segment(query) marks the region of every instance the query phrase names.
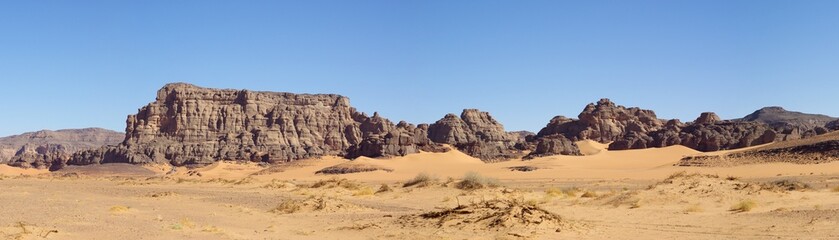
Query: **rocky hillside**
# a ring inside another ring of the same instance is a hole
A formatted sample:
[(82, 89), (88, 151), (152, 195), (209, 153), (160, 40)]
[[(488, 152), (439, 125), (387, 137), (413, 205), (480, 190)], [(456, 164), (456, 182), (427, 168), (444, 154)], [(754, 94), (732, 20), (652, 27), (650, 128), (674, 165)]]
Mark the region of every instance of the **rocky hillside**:
[(786, 126), (793, 126), (811, 129), (817, 127), (823, 127), (829, 122), (837, 120), (837, 118), (819, 114), (811, 114), (792, 111), (788, 111), (781, 107), (774, 106), (772, 107), (766, 107), (758, 110), (740, 119), (734, 119), (734, 121), (751, 121), (762, 122), (767, 124), (774, 128)]
[(827, 124), (838, 119), (829, 116), (817, 114), (810, 114), (785, 110), (784, 108), (775, 106), (776, 107), (768, 107), (760, 109), (740, 119), (735, 119), (731, 121), (746, 122), (759, 122), (767, 124), (771, 128), (779, 134), (779, 141), (797, 139), (811, 137), (815, 135), (822, 134), (828, 131)]
[(707, 155), (689, 156), (682, 159), (677, 165), (684, 166), (725, 167), (747, 164), (781, 162), (799, 164), (815, 164), (826, 163), (839, 160), (839, 131), (804, 139), (800, 139), (774, 143), (754, 149), (746, 150), (723, 155)]
[(124, 133), (98, 128), (87, 128), (85, 129), (69, 129), (53, 131), (45, 130), (0, 138), (0, 163), (10, 163), (20, 159), (35, 155), (44, 154), (63, 155), (68, 156), (73, 153), (78, 151), (97, 148), (106, 145), (115, 145), (123, 141), (125, 137)]
[(787, 111), (778, 107), (763, 108), (741, 119), (723, 120), (713, 112), (704, 112), (695, 120), (686, 124), (677, 119), (669, 120), (658, 119), (655, 112), (634, 107), (629, 108), (615, 104), (608, 99), (601, 99), (600, 101), (587, 105), (576, 119), (559, 116), (553, 118), (530, 142), (533, 156), (562, 155), (574, 155), (572, 141), (589, 139), (604, 143), (610, 143), (609, 150), (639, 149), (677, 145), (682, 145), (701, 151), (714, 151), (741, 148), (773, 142), (813, 137), (839, 128), (839, 121), (827, 116)]

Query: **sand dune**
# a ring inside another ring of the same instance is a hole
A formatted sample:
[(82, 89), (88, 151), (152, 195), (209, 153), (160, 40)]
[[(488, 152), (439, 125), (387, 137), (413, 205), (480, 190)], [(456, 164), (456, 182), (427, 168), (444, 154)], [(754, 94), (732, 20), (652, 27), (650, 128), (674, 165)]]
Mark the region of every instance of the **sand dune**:
[[(352, 161), (336, 157), (325, 157), (269, 166), (251, 162), (221, 162), (197, 169), (160, 165), (134, 166), (121, 164), (71, 168), (57, 172), (0, 166), (0, 188), (0, 201), (5, 203), (0, 220), (0, 238), (23, 239), (113, 239), (142, 232), (147, 239), (566, 239), (575, 239), (762, 239), (839, 238), (835, 217), (839, 212), (839, 202), (834, 201), (839, 187), (839, 162), (817, 165), (759, 164), (722, 168), (674, 166), (682, 157), (701, 153), (682, 146), (640, 150), (608, 151), (606, 145), (593, 142), (579, 142), (586, 156), (555, 156), (488, 164), (455, 150), (444, 153), (423, 153), (388, 159), (359, 158)], [(457, 189), (468, 172), (478, 173), (483, 188), (468, 190)], [(372, 170), (346, 174), (324, 174), (317, 171), (334, 166)], [(430, 175), (427, 184), (405, 186), (405, 182), (421, 174)], [(120, 169), (133, 174), (119, 177)], [(810, 185), (802, 190), (785, 188)], [(777, 180), (791, 181), (776, 185)]]

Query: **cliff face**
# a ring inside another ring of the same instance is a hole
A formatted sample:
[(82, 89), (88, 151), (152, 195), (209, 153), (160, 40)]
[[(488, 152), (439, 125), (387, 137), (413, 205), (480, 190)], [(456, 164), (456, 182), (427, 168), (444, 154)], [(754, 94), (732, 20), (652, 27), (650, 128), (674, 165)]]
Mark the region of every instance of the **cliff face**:
[(155, 101), (140, 109), (138, 113), (128, 117), (125, 142), (118, 146), (77, 153), (66, 163), (77, 165), (117, 162), (136, 163), (170, 163), (174, 165), (205, 164), (220, 160), (246, 160), (268, 162), (283, 162), (329, 155), (352, 157), (366, 156), (373, 157), (401, 156), (422, 150), (443, 151), (441, 147), (428, 140), (424, 129), (405, 123), (398, 126), (376, 114), (371, 118), (351, 107), (348, 98), (331, 94), (300, 94), (203, 88), (188, 84), (179, 83), (165, 85), (158, 93)]

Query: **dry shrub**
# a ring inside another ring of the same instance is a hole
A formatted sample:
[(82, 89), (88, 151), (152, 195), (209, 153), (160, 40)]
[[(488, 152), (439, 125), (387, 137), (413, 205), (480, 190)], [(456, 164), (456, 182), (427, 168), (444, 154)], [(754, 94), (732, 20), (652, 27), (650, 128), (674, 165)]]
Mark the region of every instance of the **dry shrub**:
[(436, 180), (427, 174), (425, 173), (421, 173), (417, 175), (412, 179), (408, 181), (403, 184), (403, 187), (427, 187), (433, 184)]
[(832, 188), (832, 191), (835, 192), (839, 192), (839, 186)]
[(398, 222), (404, 226), (415, 227), (454, 228), (459, 229), (482, 230), (523, 229), (533, 229), (531, 228), (557, 230), (563, 225), (563, 220), (557, 215), (539, 207), (535, 201), (526, 202), (517, 200), (496, 199), (494, 200), (488, 200), (439, 211), (434, 211), (416, 215), (407, 215), (399, 218)]
[(273, 209), (269, 211), (273, 213), (284, 214), (288, 214), (295, 213), (301, 210), (302, 206), (303, 206), (303, 202), (299, 200), (288, 200), (281, 202), (278, 206)]
[(265, 185), (264, 185), (260, 188), (277, 189), (293, 188), (297, 186), (296, 185), (292, 183), (286, 181), (275, 179), (269, 183)]
[(338, 199), (322, 197), (315, 197), (313, 196), (303, 200), (291, 199), (283, 201), (276, 207), (268, 212), (280, 214), (289, 214), (301, 212), (335, 212), (344, 211), (361, 210), (366, 208), (356, 205), (344, 202)]
[(177, 194), (177, 193), (169, 191), (165, 191), (167, 192), (161, 192), (150, 194), (149, 197), (156, 198), (165, 197), (176, 196)]
[(758, 205), (755, 201), (748, 199), (741, 201), (734, 205), (730, 208), (730, 211), (737, 212), (746, 212), (750, 211)]
[(181, 218), (180, 221), (172, 225), (171, 228), (175, 230), (181, 230), (185, 228), (187, 228), (192, 229), (196, 227), (196, 225), (191, 219), (187, 218)]
[(584, 198), (593, 198), (598, 197), (597, 193), (596, 193), (592, 191), (587, 191), (584, 193), (579, 197)]
[(355, 192), (354, 191), (353, 196), (365, 196), (372, 195), (375, 193), (373, 189), (369, 187), (365, 186), (363, 187), (362, 187)]
[(545, 190), (545, 194), (552, 197), (557, 197), (565, 195), (565, 194), (561, 189), (555, 188), (549, 188)]
[(310, 188), (334, 188), (339, 187), (344, 188), (350, 190), (359, 190), (362, 186), (360, 183), (343, 178), (341, 179), (336, 178), (332, 178), (327, 180), (321, 180), (311, 185)]
[(457, 183), (455, 187), (459, 189), (466, 190), (473, 190), (480, 189), (486, 187), (498, 187), (499, 185), (498, 180), (493, 178), (489, 178), (482, 176), (477, 173), (473, 172), (469, 172), (464, 176), (463, 180)]
[(112, 206), (109, 210), (109, 212), (114, 213), (121, 213), (126, 212), (130, 210), (130, 207), (126, 206), (118, 205), (116, 206)]
[(377, 194), (382, 193), (389, 192), (393, 191), (391, 187), (390, 186), (386, 184), (382, 184), (379, 189), (375, 192)]
[(583, 192), (583, 190), (577, 187), (573, 187), (569, 188), (566, 188), (562, 190), (564, 194), (570, 197), (575, 197), (582, 192)]
[(695, 204), (688, 207), (683, 211), (686, 213), (690, 213), (703, 212), (704, 210), (699, 204)]
[(777, 191), (799, 191), (811, 189), (811, 188), (808, 184), (795, 180), (785, 179), (783, 180), (779, 180), (767, 183), (765, 183), (760, 187), (764, 190)]

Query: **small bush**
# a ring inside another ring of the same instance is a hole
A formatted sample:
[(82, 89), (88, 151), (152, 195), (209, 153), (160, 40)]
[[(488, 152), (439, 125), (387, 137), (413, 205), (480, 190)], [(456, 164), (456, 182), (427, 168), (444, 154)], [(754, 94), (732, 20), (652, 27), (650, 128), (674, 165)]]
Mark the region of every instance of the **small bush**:
[(698, 204), (694, 204), (685, 209), (684, 212), (687, 213), (703, 212), (705, 210)]
[(344, 188), (350, 190), (358, 190), (363, 186), (357, 182), (349, 180), (344, 178), (340, 179), (336, 178), (332, 178), (327, 180), (321, 180), (312, 184), (309, 188), (334, 188), (339, 187)]
[(382, 184), (378, 190), (377, 189), (376, 194), (381, 193), (387, 192), (391, 192), (392, 190), (390, 186), (386, 184)]
[(431, 185), (434, 181), (432, 177), (425, 173), (420, 173), (412, 179), (403, 184), (403, 187), (410, 187), (414, 186), (419, 187), (426, 187)]
[(560, 189), (554, 188), (549, 188), (545, 190), (545, 194), (549, 196), (556, 197), (562, 196), (566, 194)]
[(784, 180), (779, 180), (768, 183), (762, 184), (762, 189), (773, 191), (798, 191), (807, 190), (811, 188), (808, 184), (795, 180), (786, 179)]
[(112, 206), (109, 210), (109, 212), (114, 213), (119, 213), (126, 212), (130, 210), (130, 207), (126, 206), (116, 205), (118, 206)]
[(496, 179), (483, 177), (477, 173), (473, 172), (468, 172), (461, 181), (456, 184), (456, 188), (464, 190), (471, 190), (480, 189), (486, 187), (495, 187), (499, 186), (498, 180)]
[(587, 191), (580, 196), (582, 198), (594, 198), (598, 196), (595, 192), (591, 191)]
[(294, 213), (300, 211), (302, 208), (302, 201), (296, 200), (286, 200), (282, 202), (275, 208), (269, 211), (273, 213), (288, 214)]
[(573, 188), (567, 188), (563, 190), (563, 193), (568, 196), (571, 197), (575, 197), (582, 191), (580, 188), (576, 187), (571, 187)]
[(354, 193), (353, 192), (353, 196), (362, 196), (373, 195), (374, 193), (373, 189), (365, 186), (361, 188)]
[(746, 199), (736, 204), (731, 207), (730, 211), (737, 212), (746, 212), (750, 211), (757, 206), (756, 202), (752, 200), (748, 199)]

